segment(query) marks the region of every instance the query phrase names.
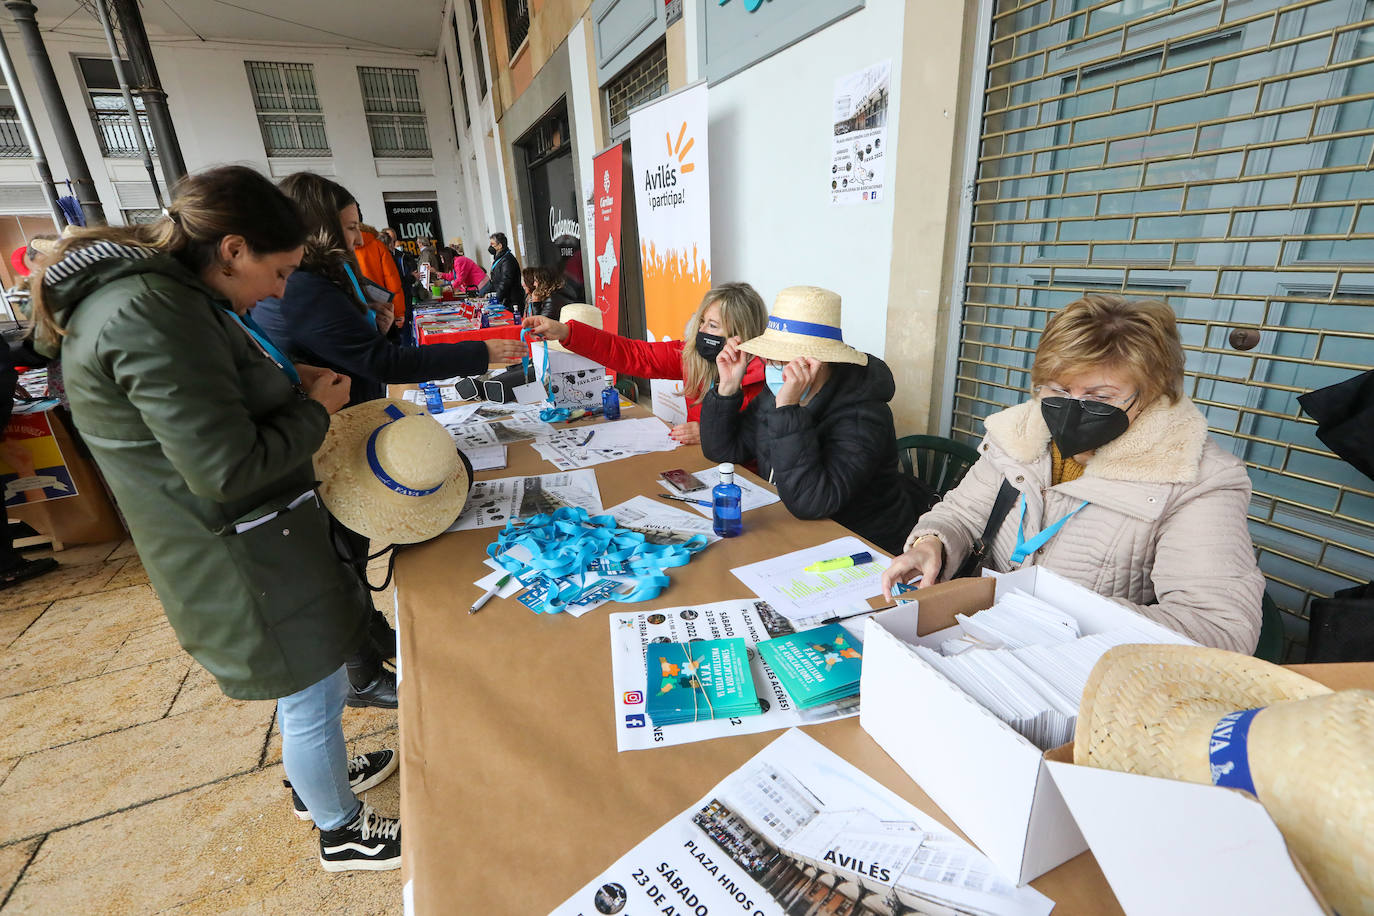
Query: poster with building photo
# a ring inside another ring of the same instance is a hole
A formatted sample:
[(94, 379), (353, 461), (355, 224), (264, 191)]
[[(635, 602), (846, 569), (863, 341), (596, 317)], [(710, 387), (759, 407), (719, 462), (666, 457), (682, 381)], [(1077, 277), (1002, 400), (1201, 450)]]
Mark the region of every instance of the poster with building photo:
[(802, 913), (843, 913), (847, 916), (890, 916), (895, 913), (1046, 916), (1054, 903), (1038, 891), (1000, 876), (981, 852), (805, 734), (792, 728), (554, 910), (552, 916), (733, 913), (762, 916)]
[(832, 204), (860, 204), (885, 199), (885, 167), (888, 149), (887, 125), (891, 64), (889, 60), (838, 78), (835, 85), (830, 176)]

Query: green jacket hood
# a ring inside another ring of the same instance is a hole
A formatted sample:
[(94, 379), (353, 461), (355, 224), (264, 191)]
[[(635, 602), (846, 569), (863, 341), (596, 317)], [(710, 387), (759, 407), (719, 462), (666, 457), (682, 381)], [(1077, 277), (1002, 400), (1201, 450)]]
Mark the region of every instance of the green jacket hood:
[[(150, 248), (107, 241), (98, 241), (93, 244), (68, 251), (61, 260), (47, 267), (43, 280), (43, 294), (47, 309), (57, 327), (65, 330), (76, 308), (91, 294), (113, 282), (126, 277), (151, 273), (167, 276), (214, 299), (223, 299), (221, 295), (204, 284), (202, 280), (172, 256)], [(35, 349), (47, 357), (56, 358), (60, 352), (62, 337), (35, 332)]]

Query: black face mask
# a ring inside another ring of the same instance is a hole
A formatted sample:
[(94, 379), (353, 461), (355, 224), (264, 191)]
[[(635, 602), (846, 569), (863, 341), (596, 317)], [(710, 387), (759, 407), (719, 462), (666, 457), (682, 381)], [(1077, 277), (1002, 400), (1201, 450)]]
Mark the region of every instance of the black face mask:
[(497, 248), (493, 245), (489, 245), (488, 251), (491, 256), (496, 256), (498, 252)]
[(722, 352), (726, 339), (720, 336), (712, 335), (702, 331), (698, 331), (695, 338), (695, 348), (698, 354), (709, 361), (713, 361)]
[(1063, 397), (1046, 397), (1041, 400), (1042, 415), (1062, 456), (1066, 458), (1094, 450), (1118, 438), (1128, 429), (1130, 422), (1126, 411), (1116, 406)]

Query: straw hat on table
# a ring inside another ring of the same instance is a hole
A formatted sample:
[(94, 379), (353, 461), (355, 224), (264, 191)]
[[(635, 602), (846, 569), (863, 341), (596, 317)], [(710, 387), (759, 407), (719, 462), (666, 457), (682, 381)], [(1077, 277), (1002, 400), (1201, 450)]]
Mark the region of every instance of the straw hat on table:
[(841, 297), (836, 293), (819, 287), (795, 286), (781, 290), (776, 299), (763, 334), (743, 342), (741, 347), (744, 351), (775, 362), (789, 362), (798, 357), (805, 356), (828, 362), (839, 362), (866, 365), (869, 356), (843, 343), (841, 331)]
[(1240, 789), (1254, 795), (1263, 805), (1328, 903), (1343, 916), (1374, 913), (1374, 690), (1336, 691), (1291, 671), (1236, 653), (1201, 647), (1127, 645), (1106, 652), (1091, 673), (1083, 694), (1075, 735), (1074, 760), (1077, 764)]
[[(564, 305), (560, 311), (558, 320), (563, 323), (573, 320), (598, 329), (603, 329), (603, 318), (601, 310), (594, 305), (582, 303), (570, 303)], [(561, 352), (570, 352), (559, 341), (548, 341), (549, 349)]]
[(378, 399), (336, 412), (323, 444), (314, 456), (315, 473), (321, 480), (319, 491), (326, 508), (346, 527), (375, 540), (399, 544), (423, 542), (445, 531), (457, 518), (465, 505), (471, 483), (468, 473), (447, 430), (417, 405), (394, 399)]

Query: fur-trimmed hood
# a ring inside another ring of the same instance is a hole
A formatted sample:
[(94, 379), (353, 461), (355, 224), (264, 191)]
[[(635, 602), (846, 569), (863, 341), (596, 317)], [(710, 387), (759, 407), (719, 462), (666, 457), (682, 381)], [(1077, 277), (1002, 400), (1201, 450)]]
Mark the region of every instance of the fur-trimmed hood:
[[(1197, 481), (1204, 447), (1207, 441), (1207, 421), (1190, 399), (1184, 397), (1172, 404), (1161, 398), (1145, 409), (1121, 436), (1098, 449), (1085, 467), (1084, 477), (1166, 484), (1189, 484)], [(1048, 456), (1051, 437), (1037, 401), (1033, 400), (988, 416), (984, 421), (988, 439), (1019, 463), (1030, 464)]]

